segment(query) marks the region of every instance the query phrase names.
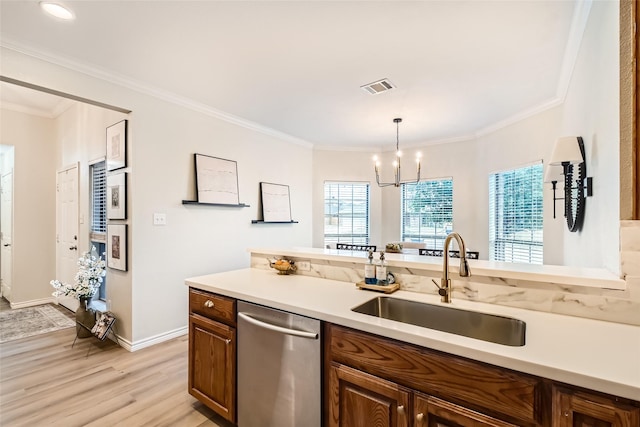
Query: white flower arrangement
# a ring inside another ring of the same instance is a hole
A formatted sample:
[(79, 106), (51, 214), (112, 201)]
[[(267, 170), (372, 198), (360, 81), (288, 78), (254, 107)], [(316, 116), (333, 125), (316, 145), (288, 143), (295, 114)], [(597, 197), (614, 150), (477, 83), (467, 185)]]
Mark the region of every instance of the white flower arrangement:
[(83, 253), (78, 260), (78, 271), (75, 277), (75, 284), (63, 283), (57, 280), (52, 280), (50, 283), (55, 290), (52, 295), (56, 297), (65, 296), (69, 296), (77, 298), (89, 298), (93, 297), (101, 285), (106, 274), (105, 269), (106, 265), (101, 255), (97, 258), (90, 253), (95, 252), (96, 248), (92, 246), (92, 251)]

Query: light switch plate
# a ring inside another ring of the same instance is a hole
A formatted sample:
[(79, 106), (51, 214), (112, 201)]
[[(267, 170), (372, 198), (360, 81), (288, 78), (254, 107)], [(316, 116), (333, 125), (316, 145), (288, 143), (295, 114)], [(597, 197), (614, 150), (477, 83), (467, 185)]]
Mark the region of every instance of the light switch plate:
[(166, 215), (165, 213), (154, 213), (153, 216), (153, 225), (159, 226), (163, 226), (167, 224), (167, 220)]

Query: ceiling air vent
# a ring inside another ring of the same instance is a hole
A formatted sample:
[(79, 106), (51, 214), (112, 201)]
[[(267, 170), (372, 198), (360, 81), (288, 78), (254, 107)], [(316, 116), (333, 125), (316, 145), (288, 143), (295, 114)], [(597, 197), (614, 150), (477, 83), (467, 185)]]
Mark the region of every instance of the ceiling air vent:
[(381, 93), (396, 88), (387, 78), (377, 81), (361, 86), (362, 89), (373, 95)]

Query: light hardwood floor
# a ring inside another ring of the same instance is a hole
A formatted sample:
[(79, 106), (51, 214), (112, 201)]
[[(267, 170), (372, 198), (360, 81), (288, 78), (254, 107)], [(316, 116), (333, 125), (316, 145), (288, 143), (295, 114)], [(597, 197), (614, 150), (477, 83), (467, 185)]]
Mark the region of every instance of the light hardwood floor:
[[(75, 333), (73, 328), (0, 344), (0, 427), (35, 426), (127, 426), (205, 426), (230, 427), (230, 425), (187, 393), (188, 355), (188, 336), (184, 336), (131, 353), (109, 341), (101, 342), (93, 338), (79, 339), (71, 349)], [(5, 304), (0, 304), (0, 309), (7, 309)]]

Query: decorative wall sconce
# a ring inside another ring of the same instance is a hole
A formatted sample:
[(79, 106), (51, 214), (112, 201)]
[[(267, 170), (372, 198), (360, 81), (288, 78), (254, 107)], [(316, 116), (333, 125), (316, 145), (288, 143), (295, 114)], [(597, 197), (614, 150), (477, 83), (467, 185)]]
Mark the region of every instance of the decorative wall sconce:
[[(574, 232), (581, 230), (583, 224), (586, 204), (586, 197), (592, 196), (592, 177), (587, 177), (586, 161), (584, 143), (581, 137), (570, 136), (562, 137), (557, 140), (543, 181), (552, 183), (554, 210), (554, 219), (556, 215), (556, 200), (564, 200), (564, 213), (569, 231)], [(556, 198), (557, 183), (564, 174), (564, 198)]]
[(407, 183), (416, 183), (420, 181), (420, 173), (421, 169), (420, 158), (420, 153), (417, 153), (416, 159), (417, 165), (417, 175), (415, 179), (409, 180), (402, 180), (401, 175), (400, 159), (402, 154), (399, 148), (399, 125), (402, 121), (402, 118), (396, 118), (392, 120), (396, 125), (397, 129), (396, 146), (396, 158), (393, 163), (394, 171), (394, 182), (381, 183), (379, 173), (380, 163), (376, 155), (374, 158), (374, 167), (377, 184), (381, 187), (391, 186), (400, 187), (400, 184)]

